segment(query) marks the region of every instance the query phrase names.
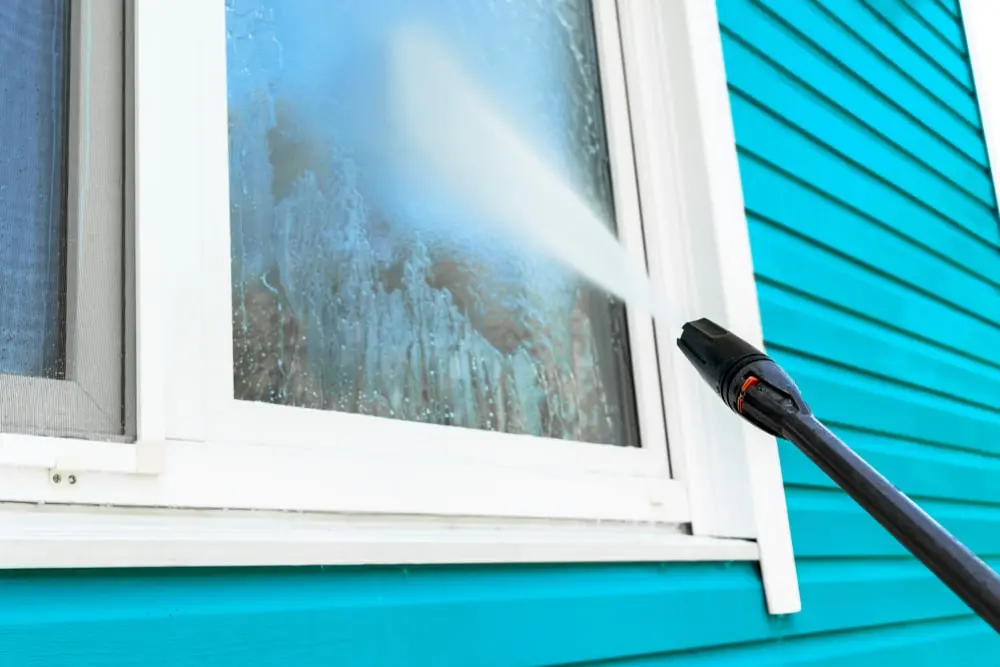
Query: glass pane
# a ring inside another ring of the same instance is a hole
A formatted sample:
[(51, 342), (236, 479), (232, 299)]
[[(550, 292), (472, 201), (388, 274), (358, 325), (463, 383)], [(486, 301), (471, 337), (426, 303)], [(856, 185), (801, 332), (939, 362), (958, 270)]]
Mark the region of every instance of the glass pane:
[(419, 24), (444, 44), (525, 138), (609, 221), (614, 218), (593, 20), (588, 0), (377, 0), (227, 0), (227, 22), (235, 396), (243, 399), (597, 443), (639, 445), (623, 306), (575, 275), (495, 233), (455, 187), (426, 188), (401, 167), (403, 145), (393, 143), (389, 59), (396, 29), (403, 24)]
[(63, 356), (66, 135), (67, 131), (68, 75), (67, 59), (69, 11), (68, 0), (3, 0), (0, 4), (0, 373), (59, 378), (64, 368)]

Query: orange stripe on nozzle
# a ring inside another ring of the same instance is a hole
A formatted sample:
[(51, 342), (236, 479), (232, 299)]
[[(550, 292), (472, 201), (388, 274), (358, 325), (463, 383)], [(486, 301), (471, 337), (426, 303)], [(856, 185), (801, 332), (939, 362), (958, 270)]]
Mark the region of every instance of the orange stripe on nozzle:
[(750, 376), (745, 381), (741, 388), (739, 396), (737, 400), (737, 412), (742, 414), (743, 396), (748, 389), (761, 381), (755, 376)]

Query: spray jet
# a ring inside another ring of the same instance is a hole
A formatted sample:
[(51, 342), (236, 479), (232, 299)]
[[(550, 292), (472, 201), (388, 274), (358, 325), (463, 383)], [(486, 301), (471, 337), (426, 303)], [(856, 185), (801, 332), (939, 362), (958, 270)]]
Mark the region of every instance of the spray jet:
[(458, 59), (428, 31), (416, 25), (399, 26), (391, 38), (388, 69), (390, 123), (406, 154), (400, 158), (414, 180), (431, 186), (443, 183), (484, 222), (509, 239), (540, 252), (566, 266), (614, 296), (661, 319), (671, 319), (670, 308), (659, 292), (652, 288), (645, 266), (625, 250), (604, 220), (567, 181), (498, 110), (498, 106), (462, 67)]

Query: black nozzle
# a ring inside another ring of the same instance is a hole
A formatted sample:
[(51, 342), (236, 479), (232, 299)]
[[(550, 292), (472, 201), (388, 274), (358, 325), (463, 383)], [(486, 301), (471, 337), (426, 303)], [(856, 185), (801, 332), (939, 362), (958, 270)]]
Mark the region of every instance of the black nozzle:
[(769, 359), (765, 354), (746, 341), (706, 318), (683, 324), (681, 337), (677, 341), (679, 347), (685, 355), (715, 392), (726, 400), (727, 387), (740, 368), (755, 361)]
[(678, 344), (682, 352), (729, 408), (771, 435), (781, 435), (787, 419), (802, 417), (810, 412), (793, 380), (768, 356), (741, 338), (708, 319), (703, 319), (684, 324)]

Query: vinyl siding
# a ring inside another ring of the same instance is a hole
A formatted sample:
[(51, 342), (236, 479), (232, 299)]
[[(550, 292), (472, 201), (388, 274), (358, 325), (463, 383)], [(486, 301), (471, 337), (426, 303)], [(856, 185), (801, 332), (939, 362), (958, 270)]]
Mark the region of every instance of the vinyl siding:
[[(977, 552), (988, 558), (1000, 558), (1000, 336), (1000, 240), (995, 197), (957, 3), (936, 0), (718, 0), (719, 15), (766, 346), (797, 380), (815, 411), (833, 429)], [(862, 596), (830, 612), (829, 625), (841, 625), (835, 645), (857, 664), (995, 664), (1000, 644), (986, 625), (971, 617), (955, 618), (956, 607), (903, 605), (890, 621), (857, 620), (861, 608), (915, 599), (897, 588), (900, 575), (931, 581), (895, 541), (788, 443), (782, 443), (782, 462), (796, 554), (803, 573), (819, 569), (832, 579), (848, 581), (859, 571), (868, 578)], [(937, 636), (933, 650), (890, 638), (905, 636), (919, 620), (919, 637)], [(807, 646), (812, 639), (801, 639), (803, 664), (829, 664)], [(808, 587), (803, 604), (811, 612)]]
[[(820, 417), (994, 566), (1000, 566), (1000, 248), (995, 199), (956, 0), (718, 0), (724, 48), (766, 342), (770, 352), (793, 373)], [(889, 665), (996, 665), (1000, 640), (790, 445), (781, 445), (804, 610), (789, 617), (767, 617), (755, 566), (723, 563), (556, 566), (259, 569), (0, 573), (0, 667), (119, 667), (378, 665), (775, 665), (878, 667)]]

